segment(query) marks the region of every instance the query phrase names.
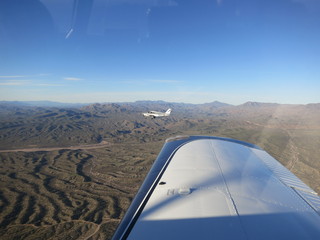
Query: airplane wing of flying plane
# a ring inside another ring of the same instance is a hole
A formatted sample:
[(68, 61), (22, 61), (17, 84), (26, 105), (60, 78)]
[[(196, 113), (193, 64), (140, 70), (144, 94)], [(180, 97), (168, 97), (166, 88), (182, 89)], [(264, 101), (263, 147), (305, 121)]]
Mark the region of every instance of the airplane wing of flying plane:
[(146, 117), (152, 117), (150, 118), (162, 117), (169, 116), (172, 110), (172, 109), (169, 108), (166, 112), (164, 112), (150, 111), (146, 113), (141, 113)]
[(225, 138), (192, 136), (194, 137), (177, 137), (173, 139), (168, 139), (114, 235), (113, 239), (202, 239), (251, 239), (320, 239), (320, 198), (316, 193), (266, 152), (252, 144)]

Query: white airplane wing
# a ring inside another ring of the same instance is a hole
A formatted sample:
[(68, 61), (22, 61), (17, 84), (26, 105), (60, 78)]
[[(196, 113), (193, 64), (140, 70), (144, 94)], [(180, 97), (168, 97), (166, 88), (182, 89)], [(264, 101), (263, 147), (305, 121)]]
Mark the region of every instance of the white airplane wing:
[(252, 144), (225, 138), (192, 136), (194, 137), (178, 137), (167, 141), (114, 235), (113, 239), (230, 239), (269, 239), (320, 239), (320, 199), (317, 194), (266, 152)]

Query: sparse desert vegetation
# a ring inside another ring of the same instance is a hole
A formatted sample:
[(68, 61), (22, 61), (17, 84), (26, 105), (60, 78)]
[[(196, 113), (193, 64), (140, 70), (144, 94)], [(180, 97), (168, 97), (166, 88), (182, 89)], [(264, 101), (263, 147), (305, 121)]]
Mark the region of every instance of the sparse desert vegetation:
[[(0, 105), (0, 112), (0, 233), (1, 239), (110, 239), (131, 201), (160, 150), (166, 138), (178, 135), (208, 135), (229, 137), (257, 144), (272, 155), (306, 183), (319, 193), (320, 189), (320, 104), (300, 105), (288, 105), (249, 103), (238, 106), (232, 106), (217, 103), (198, 105), (157, 102), (138, 102), (130, 104), (96, 104), (78, 108), (43, 108)], [(141, 112), (151, 109), (164, 110), (169, 107), (174, 109), (171, 117), (151, 120), (143, 118)]]

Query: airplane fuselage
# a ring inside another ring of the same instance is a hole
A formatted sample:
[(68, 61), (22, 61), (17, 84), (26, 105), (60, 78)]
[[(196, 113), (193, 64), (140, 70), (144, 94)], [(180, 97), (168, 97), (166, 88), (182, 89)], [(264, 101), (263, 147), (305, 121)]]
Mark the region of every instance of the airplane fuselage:
[(150, 111), (145, 113), (141, 113), (144, 115), (142, 116), (154, 118), (159, 117), (165, 117), (170, 115), (171, 111), (170, 107), (166, 112)]

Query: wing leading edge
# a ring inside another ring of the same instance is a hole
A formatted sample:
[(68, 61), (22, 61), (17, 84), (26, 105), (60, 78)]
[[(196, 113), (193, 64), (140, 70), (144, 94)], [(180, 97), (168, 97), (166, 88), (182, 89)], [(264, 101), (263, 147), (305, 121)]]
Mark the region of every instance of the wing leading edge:
[(194, 136), (192, 137), (178, 137), (167, 141), (114, 235), (113, 239), (248, 239), (320, 239), (320, 199), (317, 194), (267, 153), (255, 145), (235, 140), (223, 138)]

